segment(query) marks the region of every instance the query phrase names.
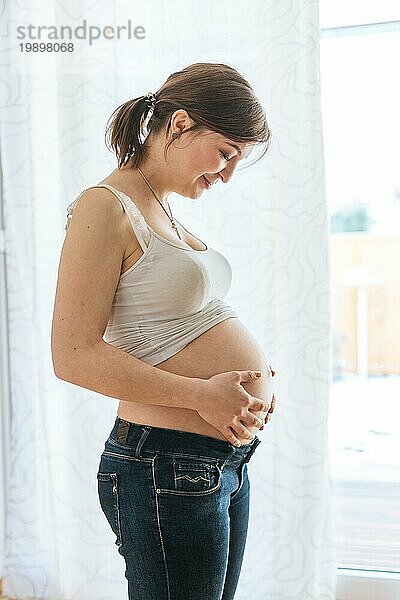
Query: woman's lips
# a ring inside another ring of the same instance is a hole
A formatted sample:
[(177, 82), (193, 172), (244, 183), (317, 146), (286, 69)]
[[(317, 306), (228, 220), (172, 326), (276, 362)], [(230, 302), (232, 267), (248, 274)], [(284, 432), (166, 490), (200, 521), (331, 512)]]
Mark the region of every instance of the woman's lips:
[(209, 183), (207, 179), (203, 176), (202, 177), (203, 181), (205, 186), (207, 189), (211, 187), (211, 183)]

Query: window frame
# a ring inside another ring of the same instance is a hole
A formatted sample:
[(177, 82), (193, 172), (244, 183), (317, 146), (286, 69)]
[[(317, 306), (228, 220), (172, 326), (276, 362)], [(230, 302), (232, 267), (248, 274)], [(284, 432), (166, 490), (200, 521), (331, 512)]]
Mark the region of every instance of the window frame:
[[(336, 572), (337, 574), (337, 581), (336, 600), (363, 600), (371, 598), (382, 600), (393, 600), (393, 598), (400, 598), (400, 573), (389, 571), (373, 571), (358, 569), (338, 568)], [(330, 37), (339, 37), (361, 35), (369, 35), (379, 33), (400, 32), (400, 20), (393, 20), (395, 21), (363, 23), (326, 27), (320, 27), (320, 32), (321, 40)]]

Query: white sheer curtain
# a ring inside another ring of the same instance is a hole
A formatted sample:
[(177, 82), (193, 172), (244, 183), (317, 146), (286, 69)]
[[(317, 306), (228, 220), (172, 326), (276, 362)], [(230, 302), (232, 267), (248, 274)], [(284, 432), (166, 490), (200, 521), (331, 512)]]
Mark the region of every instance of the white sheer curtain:
[[(227, 254), (233, 265), (233, 284), (228, 298), (263, 348), (274, 371), (277, 408), (269, 425), (259, 434), (263, 442), (248, 465), (252, 488), (249, 532), (237, 599), (334, 600), (336, 575), (327, 432), (330, 377), (330, 331), (328, 233), (320, 102), (318, 2), (309, 0), (296, 4), (269, 0), (229, 2), (175, 0), (154, 3), (75, 0), (24, 5), (10, 2), (3, 7), (1, 63), (1, 152), (5, 227), (10, 376), (10, 397), (1, 400), (10, 403), (11, 422), (6, 503), (6, 536), (3, 553), (3, 591), (16, 599), (121, 600), (126, 597), (124, 566), (97, 500), (96, 471), (103, 444), (115, 418), (118, 401), (58, 380), (53, 373), (50, 348), (51, 321), (59, 256), (64, 237), (66, 207), (84, 187), (97, 182), (117, 165), (104, 143), (104, 127), (113, 109), (128, 98), (157, 89), (169, 74), (193, 62), (223, 62), (234, 66), (248, 78), (265, 107), (274, 140), (268, 155), (255, 166), (235, 174), (230, 186), (218, 186), (195, 204), (176, 195), (172, 208), (199, 237)], [(133, 27), (142, 25), (146, 32), (144, 39), (74, 40), (74, 52), (22, 52), (16, 26), (41, 25), (126, 25), (129, 18)]]

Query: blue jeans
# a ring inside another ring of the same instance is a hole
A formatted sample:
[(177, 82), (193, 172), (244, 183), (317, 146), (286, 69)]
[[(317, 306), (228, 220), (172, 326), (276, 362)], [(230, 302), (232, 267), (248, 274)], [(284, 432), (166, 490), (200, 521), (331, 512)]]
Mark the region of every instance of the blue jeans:
[(238, 448), (229, 442), (201, 434), (138, 424), (126, 421), (117, 416), (101, 456), (97, 475), (98, 493), (101, 507), (116, 538), (115, 543), (126, 564), (125, 576), (128, 582), (129, 600), (233, 600), (240, 574), (248, 529), (250, 484), (247, 471), (247, 463), (261, 440), (256, 436), (251, 443)]

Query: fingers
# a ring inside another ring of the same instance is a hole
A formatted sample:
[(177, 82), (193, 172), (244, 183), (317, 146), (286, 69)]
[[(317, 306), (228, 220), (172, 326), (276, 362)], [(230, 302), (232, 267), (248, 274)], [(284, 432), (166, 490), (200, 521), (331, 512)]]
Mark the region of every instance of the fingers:
[(248, 410), (253, 412), (254, 411), (261, 411), (271, 413), (274, 411), (276, 401), (275, 394), (273, 394), (272, 397), (271, 404), (264, 402), (260, 399), (253, 396), (252, 398), (254, 403), (250, 406)]
[(264, 420), (264, 423), (260, 430), (261, 432), (264, 428), (264, 424), (266, 424), (270, 421), (272, 414), (275, 408), (276, 401), (275, 394), (273, 394), (272, 398), (271, 405)]
[(241, 447), (241, 443), (239, 439), (235, 436), (231, 428), (232, 427), (226, 427), (222, 432), (225, 436), (227, 440), (235, 446), (237, 447)]
[(243, 382), (251, 381), (257, 379), (262, 376), (262, 372), (260, 371), (255, 371), (250, 370), (246, 371), (235, 371), (236, 376), (239, 375), (240, 381)]
[[(262, 372), (260, 371), (255, 371), (250, 370), (246, 371), (238, 371), (235, 373), (239, 374), (241, 382), (242, 381), (250, 381), (258, 378), (262, 376)], [(275, 371), (272, 369), (271, 365), (268, 365), (272, 375), (273, 376), (275, 375)]]
[(251, 395), (251, 394), (246, 393), (250, 401), (250, 405), (248, 408), (249, 411), (262, 411), (264, 412), (269, 410), (270, 406), (269, 402), (265, 402), (261, 399)]
[(271, 405), (268, 411), (269, 414), (272, 414), (275, 408), (276, 400), (275, 396), (273, 393), (272, 398)]
[(241, 447), (242, 443), (238, 438), (252, 440), (254, 439), (255, 435), (250, 432), (244, 425), (243, 421), (239, 421), (234, 424), (224, 429), (222, 432), (228, 441), (237, 447)]
[(243, 421), (239, 421), (235, 426), (235, 434), (242, 438), (253, 439), (254, 435), (246, 428), (242, 422)]
[(255, 415), (250, 411), (249, 411), (244, 423), (247, 427), (255, 427), (259, 428), (263, 425), (264, 421), (260, 418)]

